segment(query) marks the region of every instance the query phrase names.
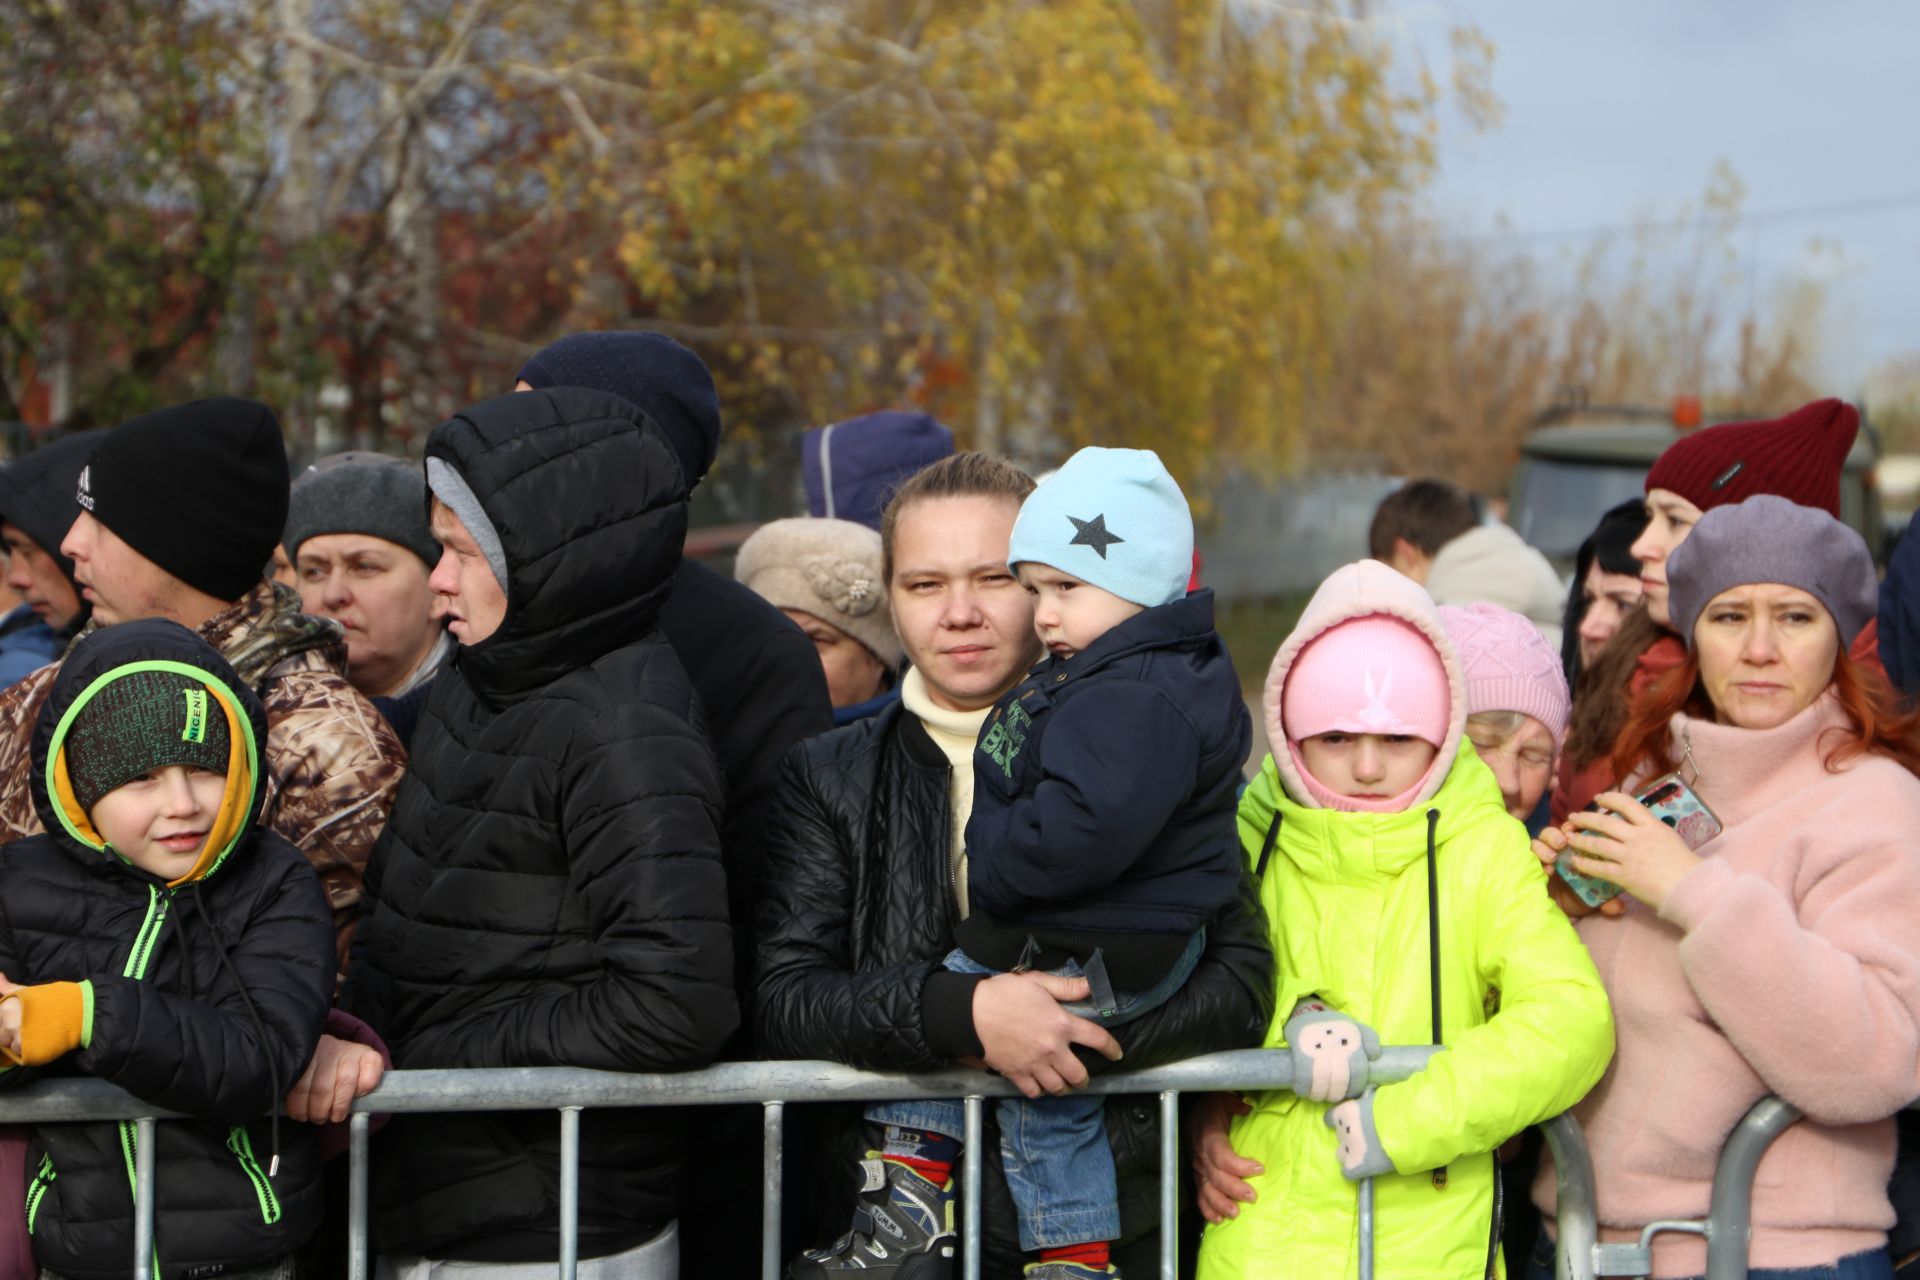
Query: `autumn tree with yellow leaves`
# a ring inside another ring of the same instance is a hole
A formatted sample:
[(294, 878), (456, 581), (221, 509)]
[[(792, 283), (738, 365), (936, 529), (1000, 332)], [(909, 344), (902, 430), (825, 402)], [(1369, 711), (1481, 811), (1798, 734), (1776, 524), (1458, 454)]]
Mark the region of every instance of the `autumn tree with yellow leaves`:
[(695, 341), (722, 342), (751, 386), (746, 402), (816, 423), (865, 407), (912, 401), (956, 424), (973, 445), (1042, 457), (1089, 441), (1155, 447), (1195, 479), (1244, 463), (1276, 470), (1289, 461), (1306, 387), (1324, 374), (1332, 349), (1329, 300), (1351, 276), (1365, 230), (1427, 175), (1437, 89), (1425, 77), (1395, 66), (1364, 23), (1342, 9), (1111, 0), (981, 0), (967, 5), (864, 0), (810, 6), (734, 0), (716, 4), (586, 3), (572, 51), (588, 113), (612, 123), (597, 159), (604, 191), (621, 213), (620, 261), (638, 292), (640, 314)]
[[(1179, 0), (569, 0), (542, 4), (297, 0), (199, 7), (204, 29), (171, 33), (153, 0), (105, 0), (76, 36), (58, 0), (26, 0), (32, 21), (0, 40), (0, 59), (15, 62), (0, 162), (45, 190), (85, 192), (94, 216), (83, 225), (7, 191), (0, 232), (20, 254), (0, 283), (5, 383), (16, 390), (47, 362), (51, 335), (80, 325), (98, 341), (65, 352), (71, 419), (101, 418), (217, 383), (276, 395), (295, 420), (332, 415), (357, 444), (378, 444), (460, 398), (504, 385), (518, 356), (564, 327), (655, 326), (683, 335), (717, 366), (735, 423), (775, 429), (898, 402), (926, 405), (977, 445), (1039, 455), (1089, 441), (1153, 446), (1196, 480), (1227, 466), (1285, 467), (1309, 388), (1328, 375), (1335, 298), (1363, 257), (1366, 233), (1429, 172), (1438, 86), (1417, 67), (1396, 67), (1358, 4), (1269, 5)], [(114, 58), (133, 65), (123, 111), (71, 110)]]

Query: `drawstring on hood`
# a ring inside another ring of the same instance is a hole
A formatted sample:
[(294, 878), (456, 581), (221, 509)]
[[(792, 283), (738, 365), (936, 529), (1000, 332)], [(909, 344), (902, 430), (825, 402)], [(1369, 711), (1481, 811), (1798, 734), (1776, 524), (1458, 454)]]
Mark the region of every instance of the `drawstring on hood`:
[(1438, 884), (1436, 846), (1440, 812), (1438, 808), (1429, 808), (1426, 813), (1426, 858), (1428, 874), (1428, 906), (1431, 1012), (1431, 1043), (1436, 1046), (1443, 1044), (1442, 1027), (1442, 993), (1441, 986)]

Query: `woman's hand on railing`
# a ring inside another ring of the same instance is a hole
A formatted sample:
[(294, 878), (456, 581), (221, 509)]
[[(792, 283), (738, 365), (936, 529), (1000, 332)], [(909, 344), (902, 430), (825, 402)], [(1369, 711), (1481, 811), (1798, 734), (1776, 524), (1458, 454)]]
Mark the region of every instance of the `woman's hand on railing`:
[(353, 1099), (370, 1092), (378, 1085), (384, 1072), (383, 1056), (377, 1049), (330, 1035), (322, 1035), (313, 1056), (301, 1078), (287, 1093), (284, 1102), (285, 1113), (292, 1121), (318, 1124), (341, 1123), (348, 1119)]
[(1245, 1179), (1265, 1173), (1260, 1162), (1237, 1155), (1228, 1140), (1232, 1118), (1250, 1112), (1251, 1106), (1237, 1093), (1199, 1094), (1189, 1112), (1190, 1151), (1197, 1189), (1196, 1204), (1207, 1222), (1217, 1224), (1238, 1216), (1240, 1203), (1253, 1203), (1259, 1194)]
[(1122, 1056), (1121, 1046), (1107, 1030), (1062, 1008), (1062, 1003), (1088, 999), (1090, 986), (1085, 978), (1067, 978), (1031, 971), (993, 976), (976, 985), (972, 1008), (975, 1030), (984, 1049), (981, 1060), (965, 1060), (967, 1065), (990, 1069), (1005, 1077), (1027, 1096), (1063, 1095), (1088, 1082), (1088, 1071), (1073, 1053), (1073, 1045), (1082, 1045), (1117, 1062)]

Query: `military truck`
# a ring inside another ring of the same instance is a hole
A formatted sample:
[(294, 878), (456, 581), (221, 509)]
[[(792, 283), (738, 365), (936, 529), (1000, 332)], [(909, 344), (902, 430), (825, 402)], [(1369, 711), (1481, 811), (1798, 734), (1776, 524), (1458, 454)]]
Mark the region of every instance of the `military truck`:
[[(1741, 418), (1737, 416), (1705, 421), (1682, 405), (1677, 411), (1629, 407), (1581, 407), (1549, 409), (1526, 438), (1510, 486), (1508, 523), (1564, 570), (1571, 570), (1579, 546), (1607, 510), (1625, 500), (1643, 496), (1645, 475), (1663, 451), (1689, 431)], [(1846, 460), (1841, 483), (1841, 519), (1862, 534), (1878, 561), (1884, 554), (1885, 533), (1876, 473), (1880, 450), (1878, 434), (1865, 422)]]

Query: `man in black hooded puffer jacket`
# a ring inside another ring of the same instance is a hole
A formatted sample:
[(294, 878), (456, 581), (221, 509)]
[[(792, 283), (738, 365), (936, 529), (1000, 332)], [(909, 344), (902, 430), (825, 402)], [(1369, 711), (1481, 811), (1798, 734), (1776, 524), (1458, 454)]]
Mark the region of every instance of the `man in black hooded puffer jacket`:
[[(719, 827), (721, 785), (689, 681), (655, 623), (681, 552), (688, 506), (679, 463), (660, 431), (624, 398), (577, 388), (555, 388), (485, 400), (434, 430), (426, 449), (435, 533), (448, 548), (431, 579), (461, 646), (429, 697), (389, 828), (375, 852), (344, 1005), (386, 1038), (396, 1068), (567, 1066), (647, 1071), (700, 1067), (737, 1026)], [(376, 1247), (400, 1275), (425, 1274), (438, 1259), (550, 1266), (558, 1258), (559, 1140), (552, 1112), (398, 1116), (375, 1141), (371, 1206)], [(619, 1260), (622, 1274), (671, 1274), (680, 1137), (669, 1112), (588, 1110), (580, 1122), (579, 1257)]]

